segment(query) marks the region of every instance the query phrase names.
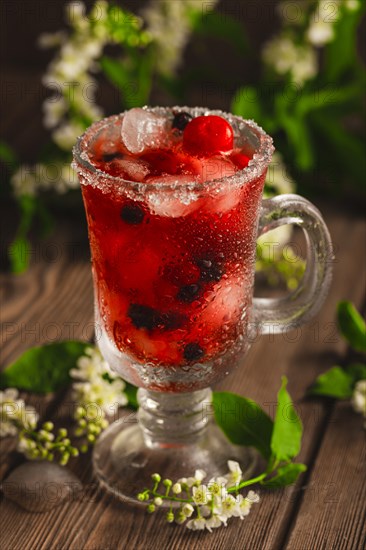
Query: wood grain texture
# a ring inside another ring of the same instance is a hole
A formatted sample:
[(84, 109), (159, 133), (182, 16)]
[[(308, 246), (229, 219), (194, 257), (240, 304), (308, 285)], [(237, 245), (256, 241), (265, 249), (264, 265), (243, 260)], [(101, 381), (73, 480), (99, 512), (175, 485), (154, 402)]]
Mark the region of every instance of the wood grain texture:
[[(293, 331), (286, 335), (261, 337), (253, 347), (247, 360), (219, 386), (255, 399), (272, 415), (281, 375), (286, 374), (289, 379), (289, 390), (295, 401), (304, 425), (304, 440), (300, 459), (309, 465), (309, 471), (296, 486), (277, 492), (262, 492), (262, 501), (244, 521), (234, 520), (214, 534), (189, 532), (183, 528), (167, 525), (162, 514), (150, 516), (138, 509), (125, 506), (97, 490), (90, 467), (90, 455), (76, 460), (69, 466), (83, 480), (85, 489), (81, 497), (41, 515), (24, 512), (8, 501), (1, 501), (2, 532), (1, 549), (51, 549), (90, 550), (167, 548), (172, 549), (223, 549), (280, 550), (286, 546), (290, 550), (331, 549), (354, 550), (362, 539), (362, 514), (356, 500), (361, 498), (361, 470), (362, 434), (358, 427), (360, 419), (346, 405), (333, 407), (332, 403), (320, 400), (308, 401), (303, 398), (305, 391), (316, 375), (330, 367), (336, 358), (341, 361), (346, 353), (346, 344), (334, 330), (336, 302), (340, 299), (351, 299), (359, 307), (363, 303), (365, 266), (355, 252), (365, 235), (365, 227), (362, 221), (327, 207), (325, 213), (337, 250), (332, 289), (324, 307), (314, 322), (298, 331)], [(30, 271), (19, 279), (3, 278), (7, 288), (3, 321), (44, 326), (56, 322), (63, 326), (76, 321), (76, 337), (83, 337), (83, 328), (93, 322), (90, 265), (84, 258), (71, 258), (66, 254), (50, 265), (41, 258)], [(19, 330), (4, 340), (4, 365), (32, 344), (33, 340), (23, 341)], [(71, 396), (67, 396), (59, 407), (54, 407), (53, 419), (61, 422)], [(322, 496), (321, 492), (333, 487), (335, 482), (337, 505), (330, 510), (327, 493)], [(66, 225), (56, 237), (62, 242), (68, 241)], [(317, 502), (312, 496), (314, 484), (320, 496)], [(343, 502), (348, 503), (349, 510), (344, 514)], [(354, 494), (356, 498), (354, 503), (349, 502)], [(11, 459), (6, 470), (12, 466)]]

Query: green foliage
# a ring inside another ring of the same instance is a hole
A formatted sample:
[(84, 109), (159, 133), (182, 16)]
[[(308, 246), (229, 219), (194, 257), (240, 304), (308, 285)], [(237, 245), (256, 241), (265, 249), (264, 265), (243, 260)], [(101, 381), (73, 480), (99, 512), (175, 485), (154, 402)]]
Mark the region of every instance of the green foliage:
[(29, 265), (29, 260), (31, 256), (31, 245), (28, 239), (23, 235), (19, 235), (10, 243), (8, 251), (8, 255), (11, 265), (11, 269), (14, 274), (18, 275), (26, 271)]
[(71, 379), (69, 375), (70, 369), (75, 367), (77, 359), (83, 354), (85, 350), (90, 344), (84, 342), (74, 341), (66, 341), (33, 348), (32, 348), (23, 353), (17, 360), (6, 368), (0, 375), (0, 388), (12, 387), (43, 394), (56, 391), (65, 387), (70, 383)]
[[(306, 470), (306, 465), (291, 462), (300, 453), (302, 433), (302, 423), (295, 410), (291, 398), (286, 389), (287, 379), (283, 376), (282, 385), (278, 393), (277, 408), (274, 423), (258, 404), (253, 401), (229, 392), (213, 392), (213, 402), (216, 422), (231, 442), (238, 445), (253, 446), (267, 461), (267, 468), (265, 472), (254, 480), (269, 488), (282, 487), (294, 483), (300, 474)], [(254, 481), (244, 482), (239, 486), (245, 486), (250, 484)]]
[(229, 43), (241, 53), (239, 54), (244, 54), (248, 49), (248, 43), (246, 37), (245, 30), (239, 21), (227, 14), (220, 13), (213, 11), (205, 11), (196, 9), (191, 11), (190, 15), (191, 19), (192, 29), (195, 34), (204, 36), (222, 39)]
[(297, 479), (301, 473), (306, 471), (307, 469), (306, 465), (299, 463), (295, 463), (291, 462), (278, 468), (275, 475), (262, 482), (262, 485), (267, 488), (278, 488), (290, 485), (296, 482)]
[(8, 145), (3, 141), (0, 141), (0, 161), (1, 161), (10, 165), (15, 165), (18, 163), (18, 159), (16, 154), (14, 150)]
[(271, 452), (270, 444), (273, 427), (273, 423), (269, 416), (253, 401), (229, 392), (214, 392), (213, 397), (213, 403), (216, 423), (217, 423), (231, 442), (238, 445), (242, 445), (253, 446), (261, 453), (264, 458), (269, 459)]
[(352, 397), (353, 389), (353, 377), (342, 368), (338, 366), (334, 366), (322, 375), (318, 376), (315, 382), (309, 391), (310, 395), (319, 395), (332, 397), (338, 399), (348, 399)]
[[(315, 381), (308, 391), (308, 395), (316, 395), (330, 397), (337, 399), (350, 399), (353, 394), (354, 388), (357, 382), (361, 380), (366, 380), (366, 364), (362, 363), (353, 363), (346, 367), (335, 366), (317, 377)], [(342, 334), (352, 348), (359, 352), (366, 353), (366, 327), (365, 322), (352, 303), (347, 301), (338, 302), (337, 311), (338, 324)]]
[(347, 340), (351, 347), (358, 351), (366, 353), (366, 326), (365, 322), (351, 302), (343, 301), (338, 304), (337, 312), (339, 329), (346, 340)]
[(125, 389), (123, 391), (126, 395), (128, 399), (128, 406), (136, 410), (138, 409), (137, 392), (138, 388), (131, 384), (125, 381), (124, 380), (125, 385)]
[(13, 273), (20, 274), (26, 270), (29, 264), (31, 246), (28, 238), (27, 237), (33, 222), (38, 205), (36, 197), (28, 195), (24, 195), (18, 198), (18, 203), (20, 210), (20, 221), (15, 238), (9, 248), (9, 259)]
[[(365, 86), (365, 71), (357, 52), (357, 30), (366, 7), (364, 2), (359, 8), (351, 10), (342, 5), (336, 7), (339, 12), (339, 19), (333, 25), (334, 38), (324, 47), (324, 54), (321, 59), (317, 75), (300, 85), (287, 74), (281, 75), (276, 73), (271, 66), (266, 68), (260, 81), (255, 88), (246, 84), (237, 91), (231, 103), (231, 109), (234, 113), (247, 118), (255, 118), (267, 131), (273, 135), (276, 146), (282, 153), (291, 170), (302, 185), (301, 191), (308, 194), (314, 184), (309, 176), (316, 170), (332, 176), (332, 190), (336, 191), (346, 180), (348, 188), (355, 181), (359, 191), (364, 189), (365, 165), (365, 157), (360, 133), (347, 126), (346, 118), (359, 119), (363, 110), (363, 98)], [(288, 36), (296, 44), (303, 44), (307, 47), (305, 31), (311, 20), (310, 10), (294, 35), (288, 30), (282, 32), (281, 36)], [(312, 190), (319, 192), (318, 187)]]
[(286, 389), (287, 383), (287, 379), (283, 376), (282, 385), (278, 394), (278, 400), (273, 432), (271, 440), (271, 448), (273, 456), (279, 461), (288, 461), (295, 457), (300, 452), (302, 432), (302, 423), (295, 410), (291, 399)]

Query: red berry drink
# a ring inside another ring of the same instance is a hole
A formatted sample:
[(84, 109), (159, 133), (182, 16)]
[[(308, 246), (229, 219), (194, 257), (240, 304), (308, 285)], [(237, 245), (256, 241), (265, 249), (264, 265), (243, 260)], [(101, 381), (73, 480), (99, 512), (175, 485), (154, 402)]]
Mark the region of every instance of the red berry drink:
[(248, 324), (250, 320), (257, 226), (266, 169), (272, 149), (270, 143), (263, 144), (264, 139), (270, 140), (255, 124), (227, 114), (210, 112), (203, 109), (144, 109), (132, 110), (96, 123), (80, 138), (75, 155), (87, 215), (94, 276), (97, 320), (100, 328), (99, 342), (103, 355), (121, 376), (134, 384), (158, 391), (187, 392), (206, 387), (223, 376), (246, 349)]

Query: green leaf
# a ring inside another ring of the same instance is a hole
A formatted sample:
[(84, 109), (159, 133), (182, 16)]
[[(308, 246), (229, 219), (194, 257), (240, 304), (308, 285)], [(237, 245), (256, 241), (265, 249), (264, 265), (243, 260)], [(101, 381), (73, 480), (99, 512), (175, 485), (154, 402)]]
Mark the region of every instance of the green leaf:
[(341, 11), (340, 16), (334, 26), (335, 37), (327, 46), (325, 50), (325, 61), (324, 74), (327, 82), (333, 82), (339, 80), (342, 73), (353, 67), (357, 58), (357, 27), (360, 21), (362, 15), (365, 11), (365, 5), (360, 9), (362, 4), (360, 1), (359, 8), (353, 11), (341, 6), (336, 6), (336, 9)]
[(0, 160), (7, 164), (14, 165), (14, 168), (18, 163), (18, 159), (16, 154), (14, 150), (4, 142), (0, 140)]
[(18, 198), (18, 202), (20, 209), (21, 217), (16, 236), (12, 243), (10, 245), (8, 251), (8, 255), (11, 267), (13, 273), (17, 274), (21, 274), (27, 269), (31, 255), (31, 246), (27, 236), (31, 226), (37, 210), (37, 198), (29, 195), (24, 195)]
[(138, 388), (135, 386), (125, 381), (125, 389), (123, 390), (126, 395), (127, 395), (128, 399), (128, 405), (132, 408), (137, 410), (139, 406), (138, 404), (137, 397), (137, 392)]
[(295, 457), (300, 452), (302, 432), (302, 423), (295, 410), (290, 396), (286, 389), (287, 383), (287, 378), (283, 376), (281, 388), (278, 393), (278, 401), (271, 442), (271, 448), (274, 458), (278, 461), (288, 461)]
[(299, 463), (290, 463), (278, 468), (275, 476), (267, 480), (260, 483), (267, 488), (277, 488), (287, 486), (293, 484), (297, 479), (301, 473), (307, 470), (306, 465)]
[(129, 71), (125, 67), (121, 60), (118, 61), (107, 56), (103, 56), (100, 60), (100, 64), (102, 69), (107, 77), (113, 85), (117, 87), (121, 92), (125, 93), (128, 87), (131, 86), (131, 80)]
[(53, 392), (67, 386), (71, 380), (69, 373), (70, 369), (75, 367), (77, 359), (83, 354), (86, 348), (90, 346), (89, 343), (77, 341), (66, 341), (29, 349), (24, 353), (12, 364), (5, 369), (0, 375), (0, 388), (13, 387), (42, 394), (44, 393)]
[(103, 70), (110, 82), (120, 90), (125, 108), (142, 106), (147, 103), (149, 96), (152, 83), (153, 60), (152, 51), (147, 51), (141, 52), (136, 51), (131, 53), (128, 67), (126, 62), (120, 60), (118, 61), (106, 56), (102, 57), (100, 63)]
[(232, 101), (231, 106), (231, 112), (242, 117), (246, 119), (252, 119), (257, 122), (261, 123), (262, 115), (262, 108), (260, 102), (259, 96), (257, 91), (254, 87), (250, 86), (246, 86), (239, 89), (236, 93)]
[[(361, 140), (350, 132), (345, 130), (340, 120), (323, 111), (318, 111), (315, 117), (312, 118), (312, 123), (315, 127), (315, 131), (319, 137), (320, 142), (325, 142), (331, 150), (329, 157), (330, 167), (337, 166), (337, 172), (350, 181), (355, 180), (360, 186), (364, 186), (364, 178), (366, 171), (366, 166), (364, 148)], [(325, 166), (329, 171), (329, 165)]]
[(366, 326), (365, 322), (351, 302), (346, 301), (338, 302), (337, 312), (338, 322), (341, 333), (344, 337), (355, 350), (363, 352), (366, 352)]
[(311, 395), (319, 395), (326, 396), (338, 399), (347, 399), (351, 397), (353, 392), (353, 384), (354, 380), (352, 374), (346, 371), (339, 366), (335, 366), (323, 374), (318, 376), (308, 393)]
[(303, 92), (296, 102), (294, 111), (297, 117), (303, 117), (310, 112), (336, 106), (340, 104), (352, 101), (357, 98), (360, 92), (360, 86), (352, 83), (349, 87), (343, 86), (336, 87), (334, 84), (330, 86), (326, 86), (307, 93)]
[(24, 272), (28, 268), (31, 255), (31, 246), (29, 241), (26, 237), (20, 236), (15, 238), (9, 246), (8, 251), (8, 255), (10, 263), (12, 273), (19, 275)]
[(294, 111), (294, 105), (298, 102), (293, 89), (287, 94), (280, 92), (275, 96), (275, 111), (274, 115), (280, 125), (286, 133), (289, 145), (293, 152), (295, 165), (302, 171), (306, 171), (314, 166), (315, 159), (311, 137), (307, 121), (305, 117), (297, 116)]
[(262, 410), (260, 406), (253, 401), (229, 392), (213, 392), (213, 402), (215, 418), (216, 422), (231, 442), (238, 445), (253, 446), (262, 454), (264, 458), (269, 459), (271, 452), (270, 444), (273, 427), (273, 423), (269, 416)]
[(348, 373), (352, 376), (354, 384), (360, 380), (366, 380), (366, 365), (364, 364), (359, 363), (355, 363), (348, 366), (347, 365), (346, 372)]

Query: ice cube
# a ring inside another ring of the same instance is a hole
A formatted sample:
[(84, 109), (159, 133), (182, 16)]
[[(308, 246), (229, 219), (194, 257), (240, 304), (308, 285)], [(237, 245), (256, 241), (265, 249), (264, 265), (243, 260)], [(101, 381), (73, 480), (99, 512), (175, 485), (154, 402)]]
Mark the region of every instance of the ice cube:
[[(151, 212), (156, 215), (176, 218), (188, 215), (195, 210), (201, 203), (198, 194), (190, 189), (189, 184), (195, 184), (195, 176), (187, 175), (170, 175), (166, 176), (150, 177), (146, 181), (152, 184), (152, 189), (148, 191), (147, 196), (148, 206)], [(178, 189), (170, 190), (153, 190), (154, 185), (163, 184), (179, 187)]]
[[(236, 206), (240, 199), (240, 190), (235, 187), (232, 188), (227, 184), (217, 191), (210, 193), (204, 204), (204, 210), (214, 213), (222, 214), (228, 212)], [(234, 175), (237, 170), (231, 161), (225, 158), (216, 156), (215, 157), (200, 159), (201, 163), (200, 172), (200, 181), (203, 183), (218, 179), (226, 178)]]
[(137, 182), (142, 182), (146, 177), (149, 173), (149, 166), (146, 162), (137, 159), (133, 157), (122, 158), (124, 159), (117, 158), (112, 161), (113, 169), (117, 170), (120, 169), (122, 174), (124, 174), (130, 179)]
[(167, 139), (169, 128), (169, 120), (141, 108), (133, 108), (126, 113), (122, 121), (121, 132), (121, 137), (124, 144), (129, 151), (134, 154), (138, 154), (150, 148), (157, 148), (163, 146)]
[(240, 276), (236, 275), (232, 275), (225, 279), (221, 279), (214, 287), (210, 295), (206, 297), (208, 304), (205, 308), (200, 316), (200, 322), (204, 321), (208, 326), (214, 329), (221, 327), (226, 324), (238, 321), (243, 306), (246, 302), (249, 290), (248, 286), (249, 282), (245, 274)]

